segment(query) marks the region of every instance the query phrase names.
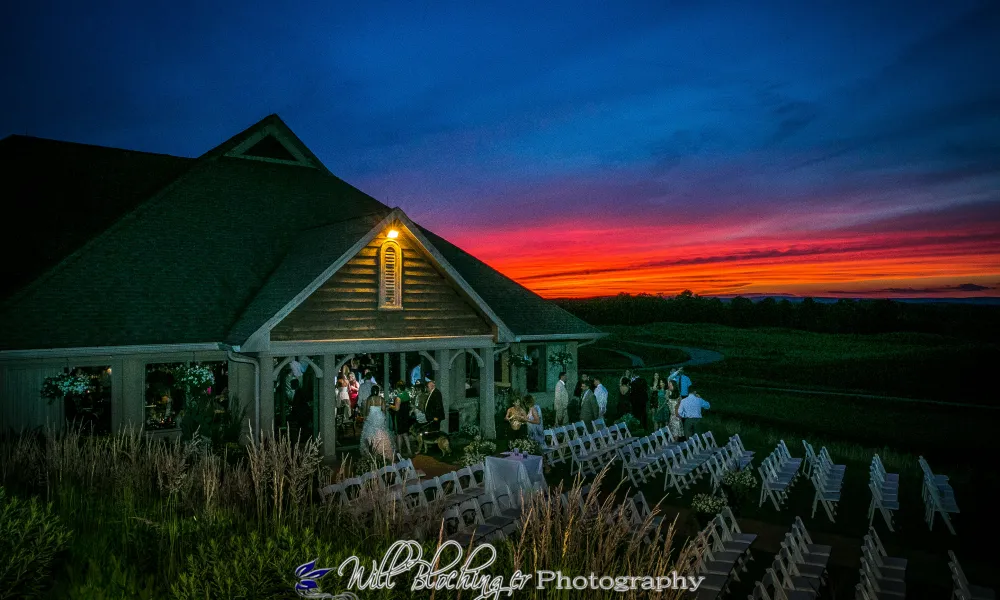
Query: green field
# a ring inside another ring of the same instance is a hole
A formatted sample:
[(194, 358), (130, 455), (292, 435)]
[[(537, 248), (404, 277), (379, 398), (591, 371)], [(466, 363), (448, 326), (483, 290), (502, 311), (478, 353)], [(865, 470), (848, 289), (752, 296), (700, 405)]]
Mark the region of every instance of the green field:
[[(942, 336), (915, 334), (884, 334), (865, 336), (814, 333), (779, 329), (740, 329), (717, 325), (661, 323), (652, 325), (612, 327), (613, 339), (684, 345), (720, 351), (726, 359), (713, 364), (685, 368), (712, 406), (712, 414), (739, 418), (756, 425), (766, 425), (880, 447), (884, 446), (951, 461), (982, 448), (1000, 422), (1000, 413), (990, 392), (988, 360), (996, 364), (998, 345), (969, 342)], [(928, 367), (940, 363), (943, 356), (953, 363), (964, 361), (963, 370)], [(957, 387), (975, 391), (962, 396), (945, 391)], [(617, 390), (611, 390), (614, 408)], [(954, 403), (979, 405), (957, 407)], [(954, 385), (944, 385), (945, 378)]]
[(657, 323), (649, 325), (609, 327), (614, 339), (646, 341), (695, 347), (718, 351), (726, 356), (726, 361), (698, 368), (700, 373), (721, 377), (731, 384), (739, 383), (870, 394), (973, 404), (994, 404), (998, 396), (988, 375), (992, 365), (1000, 364), (1000, 344), (979, 342), (939, 335), (900, 333), (861, 335), (817, 333), (787, 329), (765, 328), (747, 329), (708, 324)]

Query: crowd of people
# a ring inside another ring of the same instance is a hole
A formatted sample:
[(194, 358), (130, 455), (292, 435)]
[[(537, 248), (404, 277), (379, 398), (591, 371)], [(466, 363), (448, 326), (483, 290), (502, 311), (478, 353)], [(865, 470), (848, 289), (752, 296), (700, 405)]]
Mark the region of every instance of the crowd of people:
[[(651, 423), (658, 427), (669, 426), (671, 433), (678, 438), (689, 437), (700, 430), (702, 410), (710, 408), (710, 404), (702, 398), (690, 378), (682, 367), (672, 370), (667, 377), (661, 377), (659, 372), (654, 373), (652, 383), (647, 382), (638, 372), (627, 370), (619, 382), (619, 397), (618, 416), (628, 413), (633, 415), (640, 423), (643, 429), (649, 431)], [(579, 419), (587, 423), (605, 416), (608, 408), (608, 390), (603, 384), (600, 376), (591, 377), (583, 372), (571, 394), (568, 388), (565, 372), (561, 372), (556, 386), (554, 398), (555, 426), (570, 424), (569, 409), (571, 401), (579, 405)]]
[(363, 421), (359, 448), (363, 454), (373, 455), (390, 461), (405, 444), (408, 453), (412, 453), (415, 436), (439, 433), (445, 417), (443, 397), (430, 373), (421, 373), (419, 364), (411, 373), (411, 385), (407, 386), (403, 380), (397, 381), (395, 388), (387, 393), (377, 384), (372, 368), (365, 366), (356, 358), (343, 366), (336, 383), (337, 410), (340, 415), (340, 422), (348, 426)]
[[(362, 452), (390, 458), (405, 445), (408, 452), (412, 453), (412, 443), (417, 435), (439, 435), (445, 418), (443, 398), (430, 373), (423, 373), (419, 365), (409, 373), (410, 385), (400, 379), (387, 395), (377, 383), (372, 370), (355, 359), (342, 367), (337, 380), (338, 409), (345, 423), (364, 422), (360, 444)], [(710, 407), (683, 368), (676, 368), (663, 378), (657, 371), (649, 383), (638, 371), (627, 370), (618, 382), (619, 402), (615, 417), (629, 413), (636, 418), (645, 432), (666, 425), (675, 438), (684, 439), (701, 431), (702, 411)], [(605, 416), (608, 411), (609, 392), (598, 375), (581, 374), (571, 393), (565, 372), (561, 372), (555, 387), (554, 402), (554, 426), (570, 425), (570, 405), (579, 406), (578, 420), (588, 423)], [(540, 403), (531, 395), (514, 397), (505, 415), (510, 439), (531, 439), (543, 445), (545, 424)]]

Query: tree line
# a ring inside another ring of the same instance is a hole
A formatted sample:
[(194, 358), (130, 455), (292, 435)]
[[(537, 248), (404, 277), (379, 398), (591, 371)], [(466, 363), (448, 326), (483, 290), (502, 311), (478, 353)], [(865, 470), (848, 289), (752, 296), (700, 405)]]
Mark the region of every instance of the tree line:
[(712, 323), (744, 328), (755, 327), (778, 327), (818, 332), (868, 334), (898, 332), (912, 332), (950, 335), (988, 341), (1000, 340), (1000, 306), (938, 303), (908, 303), (885, 299), (841, 299), (834, 302), (819, 302), (809, 297), (797, 302), (769, 297), (756, 301), (743, 297), (736, 297), (727, 302), (715, 297), (702, 297), (687, 290), (674, 297), (646, 294), (631, 295), (623, 293), (613, 297), (558, 300), (559, 305), (593, 325), (639, 325), (657, 322)]

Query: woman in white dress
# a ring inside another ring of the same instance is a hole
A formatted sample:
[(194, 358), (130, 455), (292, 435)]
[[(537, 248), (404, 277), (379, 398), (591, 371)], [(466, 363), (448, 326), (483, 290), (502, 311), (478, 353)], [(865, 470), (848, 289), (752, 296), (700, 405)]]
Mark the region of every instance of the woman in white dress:
[(375, 385), (372, 389), (372, 394), (366, 404), (366, 415), (361, 438), (360, 451), (364, 454), (369, 455), (391, 463), (395, 454), (392, 437), (384, 407), (384, 403), (379, 386)]

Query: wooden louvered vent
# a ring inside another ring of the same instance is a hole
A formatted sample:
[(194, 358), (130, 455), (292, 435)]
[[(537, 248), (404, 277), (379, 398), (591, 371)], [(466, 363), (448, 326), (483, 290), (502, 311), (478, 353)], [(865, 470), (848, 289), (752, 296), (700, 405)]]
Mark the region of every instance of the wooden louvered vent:
[(402, 256), (399, 246), (394, 242), (385, 242), (381, 252), (380, 308), (393, 309), (402, 308), (401, 301), (402, 296), (401, 292)]

